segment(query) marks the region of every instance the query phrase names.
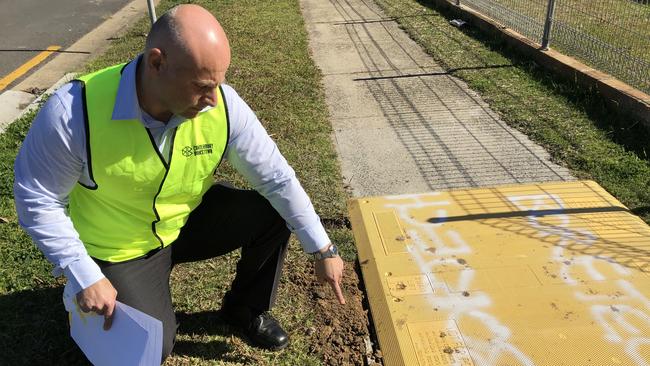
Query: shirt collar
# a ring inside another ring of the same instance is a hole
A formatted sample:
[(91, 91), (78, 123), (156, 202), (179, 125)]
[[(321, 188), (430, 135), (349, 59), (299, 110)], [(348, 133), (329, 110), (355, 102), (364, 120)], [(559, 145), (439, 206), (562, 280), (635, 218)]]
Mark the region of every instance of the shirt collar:
[(112, 116), (112, 120), (129, 120), (133, 119), (142, 120), (143, 118), (137, 95), (136, 84), (136, 70), (142, 55), (140, 55), (127, 64), (125, 66), (122, 70), (113, 111)]

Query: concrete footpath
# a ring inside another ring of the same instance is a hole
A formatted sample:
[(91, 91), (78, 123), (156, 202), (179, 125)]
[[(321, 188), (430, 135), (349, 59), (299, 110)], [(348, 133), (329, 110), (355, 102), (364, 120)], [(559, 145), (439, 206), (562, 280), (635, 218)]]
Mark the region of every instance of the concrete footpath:
[[(594, 182), (575, 181), (568, 170), (550, 162), (548, 152), (505, 124), (467, 84), (448, 74), (370, 0), (301, 0), (314, 60), (324, 74), (325, 91), (333, 127), (333, 139), (340, 158), (343, 176), (355, 197), (380, 196), (351, 201), (349, 211), (367, 303), (384, 365), (648, 365), (648, 344), (650, 329), (639, 322), (623, 330), (621, 319), (648, 319), (646, 298), (650, 292), (647, 279), (650, 228)], [(478, 188), (516, 183), (516, 187)]]
[(448, 74), (370, 0), (301, 0), (313, 58), (323, 73), (327, 100), (334, 132), (333, 137), (341, 162), (343, 176), (354, 197), (410, 193), (507, 184), (574, 180), (568, 170), (551, 162), (545, 150), (514, 129), (508, 127), (488, 105), (462, 81)]

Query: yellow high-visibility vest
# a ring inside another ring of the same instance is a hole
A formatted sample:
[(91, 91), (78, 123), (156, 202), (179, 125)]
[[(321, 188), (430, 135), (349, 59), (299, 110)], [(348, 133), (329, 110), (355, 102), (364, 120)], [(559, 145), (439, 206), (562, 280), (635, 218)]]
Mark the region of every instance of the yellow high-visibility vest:
[(85, 113), (88, 167), (93, 186), (76, 185), (69, 197), (69, 214), (81, 240), (92, 257), (111, 262), (119, 262), (140, 257), (153, 249), (167, 246), (177, 238), (189, 215), (200, 203), (203, 196), (213, 183), (213, 173), (220, 162), (227, 146), (229, 131), (229, 121), (221, 87), (217, 93), (217, 106), (182, 123), (177, 127), (171, 140), (171, 157), (168, 164), (161, 156), (150, 133), (139, 120), (111, 120), (123, 65), (116, 65), (79, 78), (84, 84), (83, 92)]

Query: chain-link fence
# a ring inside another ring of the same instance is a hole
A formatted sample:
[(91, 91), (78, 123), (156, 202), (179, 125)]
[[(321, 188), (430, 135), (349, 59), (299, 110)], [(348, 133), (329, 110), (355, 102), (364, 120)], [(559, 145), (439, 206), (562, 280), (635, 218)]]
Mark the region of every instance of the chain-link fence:
[(579, 59), (586, 64), (610, 74), (645, 92), (650, 94), (650, 0), (447, 0), (454, 3), (465, 5), (522, 34), (534, 41)]

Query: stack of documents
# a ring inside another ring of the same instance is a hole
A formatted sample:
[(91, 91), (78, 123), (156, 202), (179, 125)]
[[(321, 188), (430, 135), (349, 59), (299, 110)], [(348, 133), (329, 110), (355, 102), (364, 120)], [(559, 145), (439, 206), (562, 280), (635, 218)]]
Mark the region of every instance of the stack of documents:
[(104, 317), (91, 312), (87, 313), (82, 312), (77, 304), (76, 295), (69, 285), (65, 286), (63, 297), (64, 305), (69, 314), (70, 331), (72, 337), (91, 363), (97, 366), (112, 366), (116, 365), (131, 366), (159, 366), (161, 362), (163, 329), (161, 321), (120, 302), (116, 304), (112, 326), (108, 331), (103, 330)]

